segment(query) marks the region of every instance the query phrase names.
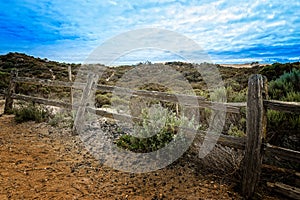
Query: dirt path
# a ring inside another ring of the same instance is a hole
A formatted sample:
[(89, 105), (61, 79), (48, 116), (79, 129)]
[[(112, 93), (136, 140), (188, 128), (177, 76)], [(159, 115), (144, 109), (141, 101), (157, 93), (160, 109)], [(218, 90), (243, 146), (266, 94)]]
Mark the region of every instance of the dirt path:
[(229, 188), (229, 186), (220, 184), (209, 178), (204, 179), (199, 173), (195, 171), (193, 164), (186, 162), (178, 162), (164, 169), (155, 172), (143, 174), (136, 174), (120, 172), (109, 168), (100, 164), (95, 160), (89, 154), (80, 143), (77, 138), (73, 137), (66, 131), (59, 131), (45, 124), (37, 124), (33, 122), (18, 124), (14, 122), (13, 115), (3, 115), (0, 119), (0, 200), (11, 199), (240, 199), (240, 197)]

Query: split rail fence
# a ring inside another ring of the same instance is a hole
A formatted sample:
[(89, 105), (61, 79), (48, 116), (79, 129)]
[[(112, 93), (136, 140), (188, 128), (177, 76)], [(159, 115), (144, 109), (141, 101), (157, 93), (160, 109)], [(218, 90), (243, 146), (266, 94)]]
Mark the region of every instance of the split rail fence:
[[(250, 76), (248, 83), (248, 97), (246, 103), (219, 103), (207, 101), (200, 97), (196, 97), (200, 108), (222, 109), (226, 108), (226, 112), (233, 113), (240, 113), (240, 108), (247, 107), (247, 120), (246, 137), (240, 138), (221, 134), (217, 143), (229, 147), (244, 150), (245, 154), (242, 169), (242, 194), (245, 199), (251, 199), (254, 193), (260, 178), (261, 170), (263, 166), (263, 157), (269, 155), (276, 155), (276, 157), (284, 161), (288, 161), (300, 163), (300, 152), (276, 146), (266, 143), (267, 119), (266, 115), (267, 109), (277, 110), (277, 111), (300, 114), (300, 102), (286, 102), (271, 100), (266, 100), (268, 99), (266, 78), (259, 74)], [(13, 99), (21, 100), (72, 109), (72, 98), (71, 103), (61, 102), (53, 100), (18, 94), (15, 93), (15, 89), (16, 83), (24, 83), (38, 85), (60, 87), (75, 89), (79, 87), (83, 90), (83, 94), (88, 95), (91, 88), (94, 83), (92, 82), (93, 78), (88, 76), (87, 83), (81, 83), (74, 86), (74, 82), (66, 82), (24, 77), (18, 77), (17, 72), (13, 70), (9, 86), (6, 94), (5, 109), (5, 114), (13, 109)], [(163, 101), (178, 103), (178, 95), (186, 98), (196, 98), (193, 96), (182, 95), (176, 94), (177, 95), (161, 92), (137, 90), (131, 90), (127, 88), (118, 88), (113, 86), (101, 85), (96, 85), (97, 89), (103, 92), (111, 92), (116, 89), (125, 91), (136, 96), (147, 97)], [(78, 107), (76, 116), (74, 122), (74, 131), (76, 131), (76, 125), (81, 119), (82, 113), (87, 109), (93, 109), (97, 115), (104, 117), (111, 118), (118, 117), (118, 119), (128, 119), (130, 116), (122, 114), (111, 113), (103, 110), (86, 107), (86, 99), (82, 97), (82, 101)], [(282, 193), (287, 196), (296, 199), (300, 199), (300, 188), (294, 187), (280, 183), (268, 183), (268, 185), (277, 191)], [(299, 173), (295, 172), (296, 176), (300, 177)]]

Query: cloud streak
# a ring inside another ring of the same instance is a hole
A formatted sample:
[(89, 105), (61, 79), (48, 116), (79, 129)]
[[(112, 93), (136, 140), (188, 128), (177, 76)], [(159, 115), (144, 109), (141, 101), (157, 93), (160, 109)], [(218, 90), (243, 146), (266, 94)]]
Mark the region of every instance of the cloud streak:
[[(38, 1), (30, 0), (0, 1), (1, 11), (0, 16), (0, 53), (4, 54), (10, 51), (18, 51), (41, 57), (68, 62), (83, 62), (89, 53), (98, 46), (110, 38), (123, 32), (141, 28), (155, 28), (166, 29), (177, 32), (194, 40), (211, 56), (213, 62), (251, 61), (256, 60), (264, 62), (282, 61), (286, 62), (299, 60), (300, 44), (300, 18), (297, 13), (300, 8), (300, 1), (294, 0), (281, 2), (273, 0), (265, 1), (251, 0), (247, 2), (230, 0), (210, 1), (198, 1), (170, 0), (158, 1), (154, 0), (144, 1), (114, 0), (103, 1), (79, 0), (62, 1), (58, 0), (42, 0)], [(165, 54), (165, 60), (169, 60), (172, 56)], [(149, 60), (149, 56), (141, 56), (140, 61), (146, 58)]]

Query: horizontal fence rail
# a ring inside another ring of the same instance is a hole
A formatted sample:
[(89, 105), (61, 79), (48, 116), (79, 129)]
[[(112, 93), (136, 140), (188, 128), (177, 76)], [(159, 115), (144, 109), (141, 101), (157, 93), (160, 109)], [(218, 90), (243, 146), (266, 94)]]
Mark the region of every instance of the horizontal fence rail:
[(278, 111), (291, 113), (300, 114), (300, 102), (286, 102), (274, 100), (264, 100), (264, 106), (269, 109), (276, 110)]
[(300, 198), (300, 189), (296, 187), (294, 187), (281, 183), (278, 182), (274, 183), (267, 182), (267, 185), (274, 190), (279, 193), (283, 194), (291, 199), (294, 199), (299, 200)]
[(12, 94), (12, 98), (14, 99), (26, 101), (30, 101), (36, 103), (47, 105), (53, 106), (66, 108), (71, 109), (72, 109), (72, 104), (58, 101), (51, 100), (37, 97), (33, 97), (25, 95), (16, 94)]
[(293, 150), (280, 147), (268, 144), (265, 145), (265, 150), (266, 154), (273, 155), (277, 155), (275, 156), (283, 160), (290, 161), (298, 163), (300, 163), (300, 152), (298, 151)]
[[(286, 160), (290, 160), (296, 162), (300, 162), (300, 152), (268, 144), (266, 144), (265, 147), (266, 154), (274, 154), (281, 159)], [(72, 105), (75, 110), (78, 106), (78, 105), (62, 102), (46, 99), (24, 95), (16, 94), (12, 94), (12, 98), (19, 100), (30, 101), (37, 103), (53, 106), (61, 107), (69, 109), (72, 109)], [(141, 120), (141, 118), (132, 117), (132, 116), (124, 114), (114, 113), (99, 109), (91, 108), (93, 107), (91, 107), (86, 108), (90, 111), (95, 113), (100, 116), (113, 119), (117, 119), (130, 122), (132, 120)], [(220, 135), (218, 142), (220, 144), (234, 148), (240, 149), (244, 149), (245, 147), (245, 138), (240, 138), (232, 136), (222, 135)], [(198, 134), (202, 134), (203, 135), (207, 133), (204, 131), (198, 131)]]
[[(195, 106), (195, 100), (199, 101), (197, 107), (205, 108), (209, 108), (215, 110), (219, 110), (234, 113), (240, 113), (240, 109), (246, 106), (246, 103), (232, 103), (214, 102), (205, 100), (203, 97), (188, 95), (177, 94), (173, 94), (162, 92), (151, 91), (139, 90), (134, 90), (120, 87), (104, 85), (97, 85), (97, 90), (105, 92), (112, 92), (116, 91), (119, 94), (130, 94), (133, 96), (138, 96), (156, 99), (162, 101), (170, 102), (175, 103), (179, 103), (178, 99), (181, 99), (181, 102), (186, 106)], [(75, 89), (84, 89), (86, 83), (75, 83), (59, 81), (54, 81), (43, 79), (38, 79), (23, 77), (18, 77), (14, 79), (14, 82), (19, 82), (32, 84), (39, 85), (51, 86), (64, 87), (71, 87)]]
[[(73, 86), (73, 82), (67, 82), (54, 80), (44, 79), (40, 79), (25, 77), (17, 77), (12, 80), (12, 81), (18, 83), (24, 83), (36, 85), (52, 86), (61, 87), (71, 87)], [(83, 82), (83, 86), (85, 85)]]
[[(11, 96), (15, 99), (19, 100), (30, 101), (41, 104), (66, 108), (71, 110), (73, 106), (74, 109), (78, 108), (78, 105), (74, 104), (73, 105), (69, 103), (61, 102), (34, 97), (29, 96), (25, 95), (14, 94)], [(108, 118), (112, 119), (116, 119), (129, 122), (131, 121), (138, 120), (142, 120), (141, 118), (133, 117), (129, 115), (117, 113), (114, 113), (99, 109), (97, 109), (90, 107), (85, 108), (90, 112), (94, 113), (97, 115)], [(222, 145), (238, 149), (244, 149), (245, 147), (245, 138), (242, 137), (242, 138), (231, 136), (221, 134), (218, 139), (217, 143)], [(205, 131), (197, 131), (197, 135), (198, 134), (204, 137), (205, 136), (207, 132)], [(196, 130), (188, 130), (187, 128), (187, 131), (193, 132)]]

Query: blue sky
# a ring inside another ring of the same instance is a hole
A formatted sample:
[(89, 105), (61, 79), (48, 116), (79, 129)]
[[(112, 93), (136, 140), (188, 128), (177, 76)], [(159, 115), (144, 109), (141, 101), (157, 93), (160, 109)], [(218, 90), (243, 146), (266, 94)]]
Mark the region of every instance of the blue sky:
[[(112, 37), (127, 31), (143, 28), (155, 28), (171, 30), (183, 35), (197, 42), (210, 57), (213, 63), (242, 63), (256, 61), (263, 62), (288, 62), (299, 61), (300, 57), (300, 0), (277, 1), (257, 0), (242, 1), (236, 0), (222, 0), (218, 1), (198, 0), (148, 0), (143, 1), (115, 0), (102, 1), (86, 0), (70, 0), (66, 1), (58, 0), (1, 0), (0, 27), (0, 54), (5, 54), (9, 52), (20, 52), (39, 57), (58, 61), (82, 63), (94, 49)], [(176, 56), (160, 52), (145, 53), (141, 52), (120, 58), (120, 62), (159, 61), (176, 59)]]

